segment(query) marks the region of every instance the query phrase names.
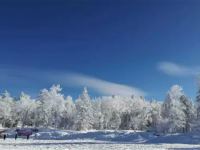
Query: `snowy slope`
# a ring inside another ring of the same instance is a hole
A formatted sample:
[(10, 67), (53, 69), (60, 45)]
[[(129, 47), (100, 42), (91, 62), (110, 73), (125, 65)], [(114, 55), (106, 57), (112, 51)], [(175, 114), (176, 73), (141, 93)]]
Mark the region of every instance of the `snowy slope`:
[(95, 131), (97, 130), (91, 131), (68, 131), (64, 130), (62, 131), (60, 130), (46, 129), (44, 130), (40, 130), (40, 132), (35, 135), (31, 135), (33, 136), (30, 138), (41, 140), (79, 140), (81, 139), (82, 141), (86, 140), (99, 141), (107, 143), (158, 143), (170, 143), (191, 144), (200, 144), (200, 134), (196, 132), (195, 133), (179, 134), (170, 134), (157, 136), (153, 134), (155, 133), (149, 132), (142, 132), (136, 131), (138, 132), (126, 130), (122, 131), (107, 130), (103, 131)]
[[(119, 131), (111, 130), (101, 130), (79, 131), (75, 131), (61, 130), (41, 128), (38, 133), (32, 135), (30, 138), (34, 140), (58, 140), (73, 141), (77, 141), (81, 142), (88, 141), (96, 143), (96, 142), (107, 143), (146, 143), (151, 144), (166, 143), (193, 144), (200, 144), (200, 134), (199, 132), (183, 134), (170, 134), (157, 136), (152, 132), (147, 132), (128, 130)], [(8, 138), (13, 138), (15, 133), (13, 128), (8, 131)], [(22, 137), (20, 138), (24, 138), (26, 137)]]
[(98, 149), (102, 150), (123, 149), (151, 149), (159, 150), (162, 149), (175, 149), (179, 150), (184, 149), (200, 149), (200, 134), (196, 133), (165, 135), (156, 136), (151, 132), (130, 131), (126, 130), (122, 131), (107, 130), (103, 131), (69, 131), (65, 130), (45, 129), (39, 129), (38, 133), (32, 135), (29, 140), (24, 139), (25, 137), (18, 138), (15, 142), (14, 137), (14, 133), (13, 128), (8, 131), (9, 135), (7, 140), (0, 139), (0, 150), (19, 150), (17, 149), (23, 150), (27, 149), (34, 150), (45, 149), (52, 150), (57, 149), (62, 150), (68, 150), (68, 149), (72, 150), (76, 149), (87, 150)]
[(42, 131), (38, 133), (35, 134), (37, 135), (33, 135), (32, 138), (37, 139), (47, 140), (51, 139), (64, 140), (77, 140), (81, 139), (83, 140), (87, 139), (91, 140), (109, 142), (122, 142), (141, 143), (145, 142), (149, 139), (152, 139), (156, 137), (152, 134), (144, 132), (125, 131), (115, 131), (111, 130), (99, 131), (69, 131), (51, 130), (47, 131), (46, 129), (46, 131)]

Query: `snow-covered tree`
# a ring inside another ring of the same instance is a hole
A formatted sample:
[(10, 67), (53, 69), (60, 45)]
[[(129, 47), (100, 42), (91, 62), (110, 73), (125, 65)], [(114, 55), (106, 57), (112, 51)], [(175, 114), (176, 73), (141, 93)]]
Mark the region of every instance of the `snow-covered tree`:
[(172, 86), (168, 93), (164, 102), (152, 101), (145, 100), (143, 97), (137, 96), (122, 96), (116, 95), (99, 97), (91, 100), (86, 87), (75, 103), (71, 97), (67, 95), (66, 99), (62, 93), (61, 85), (54, 85), (49, 89), (43, 89), (35, 100), (28, 95), (22, 92), (19, 99), (13, 99), (7, 91), (0, 95), (0, 124), (4, 127), (16, 127), (17, 125), (26, 126), (35, 126), (82, 130), (97, 129), (123, 129), (144, 130), (149, 129), (161, 132), (187, 132), (199, 126), (199, 122), (196, 116), (199, 107), (198, 103), (200, 103), (200, 96), (197, 96), (197, 110), (194, 106), (192, 102), (184, 93), (182, 88), (177, 85)]
[(0, 115), (1, 123), (3, 127), (12, 127), (17, 125), (17, 120), (15, 110), (15, 102), (13, 97), (11, 97), (9, 92), (5, 91), (0, 97)]
[(198, 89), (196, 99), (196, 103), (197, 115), (197, 119), (200, 120), (200, 77), (198, 80)]
[(124, 123), (121, 120), (121, 116), (127, 111), (129, 103), (128, 105), (129, 98), (124, 96), (118, 96), (114, 95), (112, 96), (105, 96), (100, 99), (101, 103), (102, 121), (101, 120), (104, 129), (110, 129), (117, 128), (115, 129), (121, 128), (121, 123)]
[(73, 125), (74, 125), (74, 121), (76, 113), (76, 107), (71, 96), (67, 96), (65, 104), (65, 108), (63, 112), (61, 125), (60, 126), (66, 129), (72, 129)]
[(102, 117), (102, 125), (101, 125), (103, 129), (109, 129), (109, 122), (112, 116), (112, 111), (113, 113), (111, 100), (107, 99), (106, 97), (102, 97), (99, 101), (101, 101), (101, 105)]
[(149, 113), (150, 109), (149, 111), (149, 105), (146, 100), (142, 97), (136, 97), (132, 98), (132, 100), (130, 104), (131, 108), (130, 109), (130, 117), (129, 128), (139, 130), (143, 130), (148, 128), (148, 123)]
[(92, 101), (93, 113), (93, 128), (96, 129), (103, 129), (103, 121), (102, 106), (101, 108), (102, 103), (101, 99), (94, 99), (96, 100)]
[(193, 121), (195, 117), (195, 109), (191, 100), (189, 100), (189, 98), (184, 95), (180, 97), (180, 101), (182, 106), (181, 105), (182, 109), (183, 113), (184, 111), (185, 117), (185, 123), (184, 132), (187, 132), (191, 130), (191, 128)]
[(161, 127), (159, 127), (160, 125), (160, 120), (162, 120), (161, 111), (161, 102), (155, 101), (155, 100), (151, 102), (150, 103), (150, 113), (149, 111), (150, 115), (150, 121), (149, 119), (151, 126), (151, 128), (157, 130), (157, 129)]
[(115, 130), (119, 129), (121, 123), (121, 119), (119, 113), (120, 112), (117, 112), (113, 111), (110, 119), (108, 125), (109, 129), (115, 129)]
[(79, 97), (76, 101), (76, 108), (77, 112), (76, 110), (75, 124), (75, 128), (78, 130), (85, 130), (92, 129), (94, 121), (93, 110), (91, 100), (86, 87), (85, 87), (82, 94)]
[(186, 125), (186, 116), (184, 111), (183, 110), (183, 105), (181, 101), (181, 97), (185, 96), (184, 95), (183, 89), (179, 85), (175, 85), (171, 87), (170, 91), (169, 91), (165, 100), (162, 107), (162, 114), (164, 119), (168, 119), (169, 123), (168, 121), (169, 131), (167, 132), (175, 132), (179, 131), (180, 132), (184, 131), (184, 129)]
[(61, 121), (61, 116), (59, 115), (63, 114), (63, 112), (65, 108), (65, 102), (63, 94), (60, 93), (62, 89), (61, 89), (60, 85), (54, 85), (49, 89), (51, 90), (43, 89), (41, 92), (38, 98), (38, 108), (37, 115), (39, 120), (38, 123), (42, 123), (45, 126), (51, 126), (56, 128), (60, 126), (59, 125)]
[(102, 111), (104, 118), (104, 129), (108, 129), (112, 126), (117, 126), (115, 125), (111, 125), (113, 122), (113, 115), (118, 116), (116, 117), (120, 116), (120, 121), (121, 123), (119, 127), (121, 129), (143, 129), (147, 128), (148, 120), (148, 116), (149, 108), (147, 104), (147, 103), (143, 97), (133, 96), (113, 96), (111, 97), (103, 97), (102, 100)]
[(19, 120), (21, 123), (22, 127), (24, 127), (26, 125), (30, 126), (34, 125), (34, 120), (35, 118), (34, 113), (35, 105), (34, 100), (31, 99), (31, 97), (23, 92), (22, 92), (18, 101), (17, 100), (17, 105), (16, 112), (19, 116)]

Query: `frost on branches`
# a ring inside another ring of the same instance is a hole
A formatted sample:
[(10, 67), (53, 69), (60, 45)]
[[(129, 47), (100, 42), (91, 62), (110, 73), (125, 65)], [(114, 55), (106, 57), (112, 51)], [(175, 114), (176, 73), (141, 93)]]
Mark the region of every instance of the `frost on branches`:
[(194, 103), (187, 97), (180, 86), (176, 85), (172, 86), (168, 92), (164, 101), (147, 100), (143, 97), (133, 95), (131, 96), (119, 96), (121, 95), (104, 96), (95, 98), (91, 98), (86, 87), (83, 90), (81, 95), (77, 99), (73, 100), (71, 96), (64, 96), (62, 93), (62, 88), (58, 85), (54, 85), (48, 89), (43, 89), (35, 99), (31, 98), (28, 94), (22, 92), (19, 98), (14, 98), (6, 91), (0, 95), (0, 124), (4, 127), (23, 127), (27, 126), (38, 127), (48, 127), (73, 130), (88, 130), (92, 129), (101, 130), (105, 129), (120, 130), (146, 130), (169, 133), (170, 132), (190, 132), (196, 124), (197, 127), (197, 121), (200, 115), (200, 97), (199, 91), (198, 93), (196, 102), (198, 107), (194, 107)]
[(83, 130), (92, 129), (94, 119), (93, 118), (93, 111), (92, 104), (90, 98), (88, 94), (87, 88), (85, 87), (83, 91), (82, 96), (81, 94), (75, 104), (76, 106), (77, 112), (76, 110), (75, 123), (75, 128), (78, 130)]
[(165, 100), (162, 107), (163, 107), (162, 111), (163, 117), (165, 120), (166, 126), (168, 126), (168, 132), (186, 132), (191, 130), (191, 124), (194, 114), (192, 102), (186, 97), (181, 87), (177, 85), (175, 85), (171, 87), (170, 91), (169, 91)]

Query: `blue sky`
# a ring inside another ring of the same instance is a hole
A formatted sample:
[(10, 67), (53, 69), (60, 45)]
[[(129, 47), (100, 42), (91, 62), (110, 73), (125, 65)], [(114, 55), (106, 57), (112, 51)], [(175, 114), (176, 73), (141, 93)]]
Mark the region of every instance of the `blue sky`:
[[(20, 91), (24, 91), (34, 96), (38, 93), (40, 89), (49, 87), (54, 83), (59, 83), (63, 88), (63, 92), (67, 95), (69, 94), (75, 97), (80, 93), (81, 89), (84, 85), (88, 85), (91, 95), (95, 96), (107, 94), (117, 93), (121, 90), (123, 94), (127, 94), (125, 91), (144, 93), (149, 98), (164, 99), (167, 91), (174, 84), (180, 84), (188, 96), (194, 98), (197, 89), (196, 78), (199, 71), (200, 61), (200, 2), (196, 1), (181, 1), (177, 0), (171, 1), (164, 0), (160, 1), (137, 0), (133, 1), (97, 1), (93, 0), (57, 1), (30, 1), (6, 1), (0, 2), (0, 88), (1, 92), (6, 89), (14, 95), (18, 95)], [(102, 88), (106, 85), (108, 88)]]

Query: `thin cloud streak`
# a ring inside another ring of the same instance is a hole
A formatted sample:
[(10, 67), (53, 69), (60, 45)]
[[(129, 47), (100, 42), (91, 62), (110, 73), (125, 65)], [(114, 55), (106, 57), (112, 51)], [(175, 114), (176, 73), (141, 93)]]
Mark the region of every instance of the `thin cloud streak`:
[(166, 74), (171, 76), (184, 77), (191, 76), (195, 76), (199, 75), (200, 71), (200, 67), (189, 67), (181, 65), (171, 62), (160, 62), (159, 64), (158, 62), (157, 69), (160, 71)]
[(0, 82), (5, 82), (3, 83), (11, 82), (17, 84), (31, 85), (32, 84), (42, 83), (42, 85), (49, 84), (61, 84), (61, 86), (72, 87), (81, 87), (86, 86), (92, 89), (98, 93), (104, 95), (121, 95), (125, 96), (130, 95), (141, 96), (145, 96), (146, 94), (145, 92), (137, 88), (121, 84), (111, 82), (81, 74), (63, 71), (47, 71), (34, 69), (18, 68), (10, 68), (4, 69), (6, 68), (0, 68)]
[(72, 73), (67, 73), (63, 79), (63, 83), (64, 82), (73, 86), (86, 86), (93, 89), (97, 92), (101, 94), (108, 95), (119, 95), (128, 96), (132, 95), (139, 96), (145, 96), (146, 94), (145, 92), (137, 88), (121, 84), (111, 82), (100, 79), (93, 77), (88, 76), (80, 74)]

